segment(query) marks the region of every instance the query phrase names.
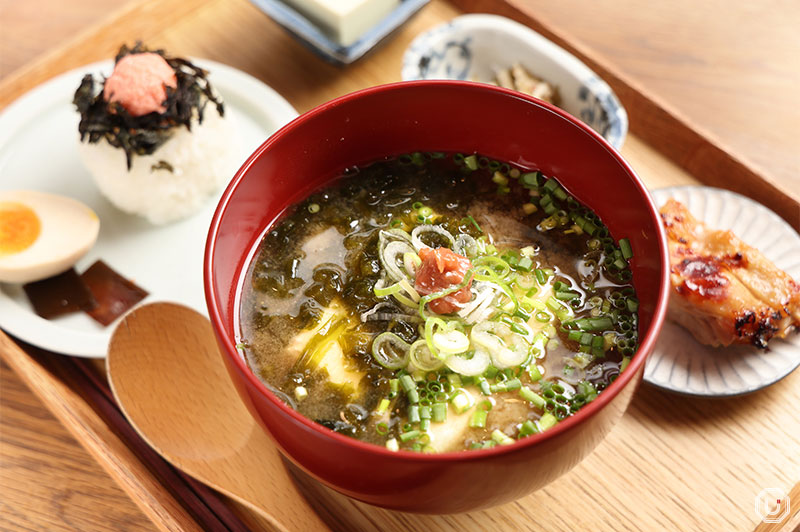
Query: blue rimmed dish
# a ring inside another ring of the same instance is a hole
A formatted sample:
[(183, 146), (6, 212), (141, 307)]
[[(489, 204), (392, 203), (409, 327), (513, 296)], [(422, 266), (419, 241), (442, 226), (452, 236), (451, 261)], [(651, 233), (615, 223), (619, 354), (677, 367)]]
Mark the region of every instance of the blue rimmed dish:
[(332, 63), (342, 65), (351, 63), (357, 60), (405, 22), (430, 0), (402, 0), (397, 7), (350, 45), (344, 46), (337, 42), (318, 25), (299, 11), (279, 0), (251, 0), (252, 3), (290, 33), (303, 44), (324, 59)]
[(519, 64), (534, 75), (556, 86), (560, 96), (559, 107), (581, 120), (604, 137), (615, 149), (621, 149), (626, 136), (628, 125), (627, 113), (610, 87), (591, 70), (574, 56), (529, 28), (512, 20), (499, 16), (483, 14), (472, 14), (458, 17), (421, 34), (411, 44), (403, 57), (402, 80), (439, 79), (453, 79), (491, 83), (499, 70)]

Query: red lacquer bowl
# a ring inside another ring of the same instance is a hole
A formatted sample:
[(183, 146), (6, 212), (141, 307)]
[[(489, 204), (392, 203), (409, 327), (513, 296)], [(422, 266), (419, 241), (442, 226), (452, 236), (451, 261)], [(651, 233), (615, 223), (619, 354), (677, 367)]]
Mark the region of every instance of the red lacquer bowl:
[[(412, 512), (447, 513), (475, 510), (513, 500), (543, 486), (569, 470), (595, 448), (624, 413), (641, 379), (645, 362), (663, 322), (667, 301), (667, 248), (657, 211), (641, 181), (620, 155), (592, 130), (561, 110), (519, 93), (482, 84), (452, 81), (415, 81), (375, 87), (341, 97), (307, 112), (269, 138), (241, 167), (222, 197), (209, 231), (204, 266), (206, 297), (210, 316), (228, 371), (247, 407), (292, 462), (321, 482), (349, 496), (379, 506)], [(412, 151), (478, 152), (489, 157), (536, 169), (557, 177), (576, 198), (597, 212), (615, 238), (629, 237), (635, 255), (631, 263), (640, 304), (640, 348), (625, 371), (597, 399), (552, 429), (505, 447), (434, 455), (390, 450), (342, 436), (297, 414), (270, 392), (249, 369), (235, 347), (239, 286), (251, 254), (264, 232), (287, 207), (323, 185), (349, 166)]]

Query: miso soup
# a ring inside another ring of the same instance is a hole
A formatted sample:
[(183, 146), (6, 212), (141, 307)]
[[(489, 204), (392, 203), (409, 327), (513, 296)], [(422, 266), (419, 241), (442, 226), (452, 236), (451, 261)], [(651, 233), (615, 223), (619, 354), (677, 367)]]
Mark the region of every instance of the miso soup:
[(245, 277), (240, 312), (240, 347), (252, 371), (287, 404), (310, 419), (334, 431), (397, 451), (444, 452), (502, 446), (550, 428), (596, 398), (626, 367), (637, 346), (637, 302), (628, 262), (633, 253), (627, 240), (615, 241), (595, 214), (578, 202), (552, 177), (473, 154), (413, 153), (346, 170), (339, 180), (295, 205), (266, 234)]

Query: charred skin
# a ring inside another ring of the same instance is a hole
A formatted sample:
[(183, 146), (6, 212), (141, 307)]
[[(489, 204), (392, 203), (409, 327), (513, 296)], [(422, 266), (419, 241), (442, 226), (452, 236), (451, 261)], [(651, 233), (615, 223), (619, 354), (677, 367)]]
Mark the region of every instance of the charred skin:
[(671, 199), (660, 211), (667, 233), (670, 254), (672, 293), (669, 312), (670, 318), (688, 329), (702, 343), (714, 346), (726, 346), (734, 343), (749, 344), (765, 349), (770, 339), (776, 336), (783, 338), (794, 328), (800, 326), (800, 286), (790, 277), (776, 267), (757, 250), (744, 243), (729, 231), (712, 231), (693, 217), (683, 205)]

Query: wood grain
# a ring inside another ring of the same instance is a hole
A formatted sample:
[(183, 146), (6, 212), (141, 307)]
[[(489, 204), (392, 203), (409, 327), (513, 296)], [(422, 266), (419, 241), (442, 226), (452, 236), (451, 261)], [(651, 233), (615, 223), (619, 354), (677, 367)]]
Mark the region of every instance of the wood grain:
[[(353, 503), (312, 483), (308, 489), (318, 491), (312, 500), (337, 528), (402, 530), (446, 530), (455, 528), (568, 530), (587, 529), (628, 530), (752, 530), (757, 523), (752, 500), (763, 487), (780, 487), (787, 490), (800, 479), (800, 412), (794, 407), (800, 400), (800, 373), (796, 372), (783, 381), (751, 396), (715, 401), (682, 398), (642, 386), (631, 409), (598, 450), (567, 475), (533, 495), (491, 511), (451, 516), (419, 516), (393, 513)], [(27, 66), (0, 83), (0, 108), (49, 77), (85, 63), (110, 57), (121, 42), (144, 38), (154, 45), (167, 47), (175, 54), (214, 58), (255, 75), (286, 96), (302, 112), (328, 99), (362, 87), (399, 79), (401, 53), (418, 32), (459, 14), (451, 4), (435, 0), (381, 48), (346, 70), (328, 65), (291, 39), (245, 0), (143, 1), (130, 4), (109, 23), (96, 26), (41, 60)], [(44, 403), (116, 478), (161, 528), (192, 522), (168, 496), (160, 497), (161, 485), (131, 456), (77, 393), (52, 370), (52, 360), (32, 357), (0, 334), (0, 351), (21, 378), (40, 394)], [(650, 187), (697, 182), (691, 175), (634, 134), (628, 138), (623, 153)], [(260, 524), (252, 517), (253, 528)]]
[(16, 69), (33, 60), (46, 50), (58, 47), (68, 38), (107, 17), (112, 12), (124, 4), (129, 0), (83, 0), (66, 3), (61, 0), (0, 0), (0, 77), (4, 77)]
[[(131, 451), (103, 421), (78, 392), (70, 387), (65, 375), (59, 375), (58, 364), (47, 358), (62, 356), (40, 352), (32, 348), (26, 353), (6, 335), (0, 331), (0, 355), (5, 361), (30, 388), (47, 408), (62, 422), (67, 429), (117, 482), (139, 507), (160, 529), (165, 531), (200, 530), (193, 518), (152, 475), (143, 464), (138, 461)], [(98, 519), (93, 525), (99, 526), (102, 519)], [(54, 461), (51, 466), (59, 465)], [(99, 498), (102, 494), (94, 494)], [(101, 511), (100, 516), (105, 518)]]
[(591, 0), (574, 0), (569, 6), (544, 0), (514, 0), (516, 4), (550, 27), (558, 28), (570, 42), (595, 56), (607, 66), (618, 71), (656, 99), (673, 109), (692, 124), (700, 127), (754, 167), (786, 183), (789, 189), (800, 192), (800, 140), (792, 133), (800, 119), (800, 108), (797, 104), (796, 89), (800, 84), (800, 44), (796, 24), (800, 19), (800, 3), (792, 0), (763, 0), (758, 2), (732, 3), (725, 0), (676, 0), (648, 5), (645, 10), (637, 0), (617, 0), (598, 3)]
[[(120, 531), (118, 532), (152, 530), (152, 523), (96, 462), (52, 415), (42, 403), (36, 399), (8, 365), (0, 360), (0, 418), (2, 422), (0, 433), (0, 530), (36, 530), (67, 531), (77, 530)], [(98, 515), (104, 515), (102, 522), (97, 520)]]
[[(575, 18), (583, 20), (583, 29), (592, 26), (596, 40), (611, 40), (636, 59), (647, 58), (653, 52), (645, 46), (651, 37), (663, 35), (664, 10), (652, 14), (625, 0), (609, 4), (608, 8), (598, 9), (593, 1), (579, 2), (568, 10), (549, 9), (559, 23), (550, 23), (539, 14), (545, 3), (537, 0), (452, 0), (456, 5), (468, 12), (489, 12), (509, 17), (531, 27), (577, 56), (609, 83), (627, 110), (632, 131), (667, 157), (708, 185), (733, 190), (768, 205), (796, 229), (800, 231), (800, 154), (795, 125), (800, 112), (794, 102), (794, 85), (785, 83), (783, 70), (792, 71), (789, 77), (800, 77), (800, 46), (790, 44), (774, 57), (763, 51), (763, 64), (735, 63), (733, 68), (723, 62), (732, 57), (719, 43), (711, 57), (722, 62), (688, 72), (675, 68), (672, 62), (661, 65), (645, 59), (651, 75), (677, 79), (682, 90), (690, 96), (674, 93), (670, 99), (646, 88), (638, 76), (619, 66), (615, 55), (608, 57), (580, 39), (584, 32), (570, 33), (570, 22)], [(662, 58), (692, 58), (708, 49), (709, 42), (702, 27), (682, 45), (675, 41), (674, 34), (687, 35), (683, 16), (679, 24), (670, 24), (670, 43), (677, 46), (672, 55), (663, 53)], [(721, 115), (728, 117), (742, 117), (738, 130), (760, 132), (732, 144), (730, 127), (727, 135), (708, 130), (706, 124), (715, 122), (707, 117)], [(697, 84), (698, 71), (713, 79), (712, 89), (700, 98), (704, 121), (697, 120), (697, 113), (687, 114), (682, 105), (704, 87)], [(761, 80), (762, 76), (778, 84), (755, 94), (735, 91), (744, 78)], [(762, 117), (789, 117), (777, 130), (758, 126)], [(746, 10), (728, 10), (721, 0), (712, 3), (711, 13), (722, 15), (733, 12), (744, 15)], [(697, 13), (694, 9), (683, 10), (679, 2), (664, 4), (666, 10), (676, 10), (680, 13)], [(783, 16), (800, 15), (800, 7), (788, 7), (777, 11)], [(761, 149), (764, 138), (771, 139), (778, 151)], [(755, 111), (750, 103), (760, 96), (763, 102)], [(735, 92), (736, 98), (725, 100), (720, 94)], [(696, 24), (707, 20), (702, 17), (688, 17)], [(774, 27), (768, 24), (763, 27), (763, 33), (770, 33)], [(736, 39), (748, 46), (753, 45), (748, 39)], [(630, 36), (638, 36), (640, 42), (627, 41)], [(791, 30), (791, 25), (783, 24), (776, 27)], [(781, 108), (781, 93), (788, 104)], [(748, 76), (747, 72), (754, 69), (758, 75)], [(771, 70), (777, 60), (777, 72)], [(764, 158), (764, 152), (775, 154)]]

